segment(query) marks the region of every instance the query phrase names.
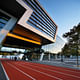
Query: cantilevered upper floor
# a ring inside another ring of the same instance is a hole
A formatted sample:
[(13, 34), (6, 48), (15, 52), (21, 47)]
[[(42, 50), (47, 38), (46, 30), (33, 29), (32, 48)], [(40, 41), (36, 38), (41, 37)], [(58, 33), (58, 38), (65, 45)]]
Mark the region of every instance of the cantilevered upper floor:
[(38, 1), (36, 0), (15, 0), (17, 1), (13, 0), (3, 0), (1, 1), (0, 2), (0, 9), (1, 7), (0, 12), (0, 44), (3, 44), (5, 46), (23, 47), (31, 47), (35, 46), (36, 47), (51, 43), (55, 42), (57, 29), (57, 26), (48, 14), (42, 7)]

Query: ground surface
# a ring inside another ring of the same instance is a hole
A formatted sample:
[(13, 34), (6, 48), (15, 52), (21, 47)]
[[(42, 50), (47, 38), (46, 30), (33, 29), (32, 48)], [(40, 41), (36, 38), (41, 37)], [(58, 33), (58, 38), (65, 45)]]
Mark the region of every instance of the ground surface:
[(0, 61), (0, 63), (0, 80), (6, 80), (6, 79), (2, 66)]
[(12, 61), (8, 60), (6, 61), (2, 61), (2, 63), (7, 74), (10, 80), (80, 80), (80, 70), (73, 69), (61, 67), (51, 66), (52, 65), (47, 65), (36, 63), (21, 61)]
[(76, 69), (80, 70), (80, 62), (79, 60), (79, 65), (77, 65), (77, 62), (73, 60), (66, 60), (62, 62), (60, 61), (62, 60), (55, 60), (47, 61), (49, 60), (45, 60), (41, 61), (32, 61), (35, 63), (45, 64), (50, 65), (56, 66), (60, 67), (58, 66), (69, 68)]

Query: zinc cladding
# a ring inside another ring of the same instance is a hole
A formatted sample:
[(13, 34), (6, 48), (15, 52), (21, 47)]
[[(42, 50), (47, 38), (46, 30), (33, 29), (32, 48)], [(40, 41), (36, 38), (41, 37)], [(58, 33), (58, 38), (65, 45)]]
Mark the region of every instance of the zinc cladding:
[(53, 22), (45, 12), (42, 8), (37, 2), (36, 0), (23, 0), (25, 3), (26, 4), (33, 10), (33, 12), (28, 21), (27, 22), (28, 24), (43, 32), (45, 33), (54, 39), (55, 38), (56, 30), (56, 26)]

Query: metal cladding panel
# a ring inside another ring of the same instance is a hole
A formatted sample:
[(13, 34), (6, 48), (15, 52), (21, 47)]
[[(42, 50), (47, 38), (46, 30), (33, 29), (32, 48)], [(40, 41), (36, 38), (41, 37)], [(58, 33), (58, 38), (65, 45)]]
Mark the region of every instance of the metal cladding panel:
[(17, 20), (16, 18), (1, 10), (0, 11), (1, 12), (5, 14), (10, 17), (9, 21), (5, 24), (7, 25), (3, 25), (5, 26), (1, 29), (0, 34), (0, 43), (1, 45), (3, 41), (8, 33), (13, 27)]
[[(17, 24), (18, 24), (26, 28), (39, 35), (52, 42), (55, 42), (55, 40), (57, 28), (56, 24), (54, 24), (47, 14), (48, 13), (45, 13), (45, 11), (41, 8), (44, 12), (46, 15), (48, 17), (45, 17), (45, 15), (40, 16), (42, 15), (40, 14), (44, 14), (40, 12), (42, 11), (38, 12), (40, 11), (36, 11), (39, 9), (34, 8), (37, 6), (34, 4), (33, 3), (33, 1), (37, 3), (37, 5), (38, 7), (38, 4), (36, 0), (16, 0), (17, 2), (23, 6), (26, 10), (22, 17), (20, 19)], [(49, 21), (47, 21), (47, 18), (48, 18)], [(32, 6), (31, 7), (32, 4), (34, 5)]]
[[(56, 25), (45, 11), (40, 5), (37, 1), (38, 0), (15, 0), (17, 1), (12, 0), (12, 2), (9, 0), (7, 0), (11, 2), (8, 3), (8, 2), (4, 4), (3, 2), (2, 7), (4, 7), (0, 9), (1, 12), (5, 14), (5, 15), (10, 17), (10, 18), (6, 25), (1, 29), (0, 34), (0, 45), (3, 42), (4, 45), (8, 45), (12, 46), (14, 45), (15, 47), (15, 45), (19, 47), (19, 45), (23, 47), (25, 45), (26, 48), (27, 43), (30, 48), (29, 44), (37, 46), (40, 46), (45, 45), (50, 43), (55, 42), (56, 36), (57, 27)], [(40, 45), (34, 43), (38, 42)], [(18, 42), (20, 43), (17, 43), (19, 44), (15, 43), (17, 41)], [(15, 44), (11, 43), (14, 41), (14, 43)], [(11, 5), (12, 4), (14, 5)]]

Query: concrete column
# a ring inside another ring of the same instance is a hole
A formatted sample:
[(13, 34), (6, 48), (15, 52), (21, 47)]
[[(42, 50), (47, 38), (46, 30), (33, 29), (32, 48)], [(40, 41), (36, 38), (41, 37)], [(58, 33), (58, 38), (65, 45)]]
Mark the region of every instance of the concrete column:
[(1, 52), (2, 45), (1, 43), (0, 46), (0, 50)]
[(10, 19), (3, 28), (2, 30), (1, 28), (0, 35), (0, 43), (1, 45), (3, 41), (8, 33), (14, 26), (17, 21), (17, 18), (14, 17), (2, 10), (0, 10), (0, 11), (10, 17), (12, 17)]
[(42, 53), (40, 57), (40, 61), (44, 60), (43, 59), (44, 53)]
[(49, 52), (48, 57), (49, 61), (51, 56)]
[(55, 54), (55, 59), (57, 59), (57, 54)]

